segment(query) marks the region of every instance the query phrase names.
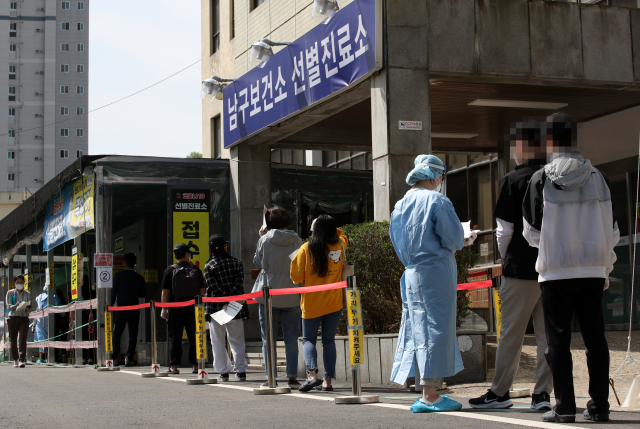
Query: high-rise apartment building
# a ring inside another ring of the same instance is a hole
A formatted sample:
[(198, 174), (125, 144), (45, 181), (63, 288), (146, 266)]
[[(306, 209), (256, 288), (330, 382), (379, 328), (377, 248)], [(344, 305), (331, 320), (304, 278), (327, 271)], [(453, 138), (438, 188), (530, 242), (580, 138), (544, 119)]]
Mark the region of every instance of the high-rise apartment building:
[(0, 153), (0, 172), (0, 216), (6, 215), (8, 205), (4, 211), (2, 205), (20, 202), (9, 200), (10, 194), (15, 201), (16, 191), (22, 191), (27, 194), (39, 188), (81, 155), (88, 152), (88, 107), (89, 0), (78, 1), (42, 0), (21, 0), (17, 1), (3, 1), (0, 6), (0, 85), (8, 89), (0, 97)]

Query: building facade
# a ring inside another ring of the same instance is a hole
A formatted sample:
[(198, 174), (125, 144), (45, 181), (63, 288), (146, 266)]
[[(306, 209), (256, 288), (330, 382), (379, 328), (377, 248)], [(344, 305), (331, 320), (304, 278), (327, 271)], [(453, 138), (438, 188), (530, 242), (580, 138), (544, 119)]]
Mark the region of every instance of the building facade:
[(0, 205), (7, 205), (0, 212), (9, 211), (19, 191), (27, 196), (37, 190), (81, 155), (88, 153), (88, 108), (89, 10), (90, 1), (24, 0), (1, 3), (0, 8), (0, 34), (4, 35), (0, 49), (0, 82), (8, 91), (0, 99), (0, 111), (8, 116), (0, 121), (0, 146), (6, 161), (0, 161)]

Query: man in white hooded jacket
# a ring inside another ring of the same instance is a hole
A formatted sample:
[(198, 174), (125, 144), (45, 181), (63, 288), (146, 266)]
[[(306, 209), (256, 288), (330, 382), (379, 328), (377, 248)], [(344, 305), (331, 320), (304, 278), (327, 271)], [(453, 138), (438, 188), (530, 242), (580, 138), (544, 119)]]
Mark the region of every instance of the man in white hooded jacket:
[(621, 237), (613, 215), (611, 196), (607, 178), (579, 154), (575, 148), (576, 130), (575, 124), (569, 116), (557, 113), (547, 118), (546, 128), (548, 153), (554, 153), (551, 162), (533, 175), (523, 201), (523, 235), (530, 245), (539, 248), (536, 269), (540, 286), (548, 345), (545, 355), (553, 376), (556, 406), (543, 415), (543, 420), (567, 423), (575, 421), (576, 408), (572, 369), (571, 342), (571, 323), (574, 313), (578, 320), (585, 345), (590, 378), (589, 391), (591, 398), (583, 415), (586, 420), (608, 421), (609, 417), (608, 387), (609, 371), (609, 353), (604, 331), (602, 303), (604, 290), (608, 287), (608, 278), (616, 258), (614, 247)]

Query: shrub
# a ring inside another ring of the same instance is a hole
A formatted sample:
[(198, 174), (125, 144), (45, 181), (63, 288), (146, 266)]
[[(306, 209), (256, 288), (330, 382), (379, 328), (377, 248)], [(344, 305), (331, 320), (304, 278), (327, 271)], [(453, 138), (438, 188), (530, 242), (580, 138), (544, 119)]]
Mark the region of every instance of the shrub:
[[(354, 225), (345, 225), (341, 227), (349, 239), (346, 258), (349, 263), (354, 264), (358, 287), (361, 287), (361, 299), (364, 330), (366, 334), (398, 333), (400, 328), (402, 312), (402, 301), (400, 287), (400, 280), (404, 272), (405, 268), (397, 256), (390, 238), (388, 222), (374, 222)], [(458, 265), (458, 283), (466, 282), (469, 268), (474, 265), (478, 256), (472, 253), (470, 247), (466, 247), (455, 254)], [(469, 305), (470, 301), (466, 292), (458, 292), (457, 306), (457, 326), (469, 312)], [(347, 331), (346, 313), (343, 315), (338, 332), (342, 335), (346, 335)]]

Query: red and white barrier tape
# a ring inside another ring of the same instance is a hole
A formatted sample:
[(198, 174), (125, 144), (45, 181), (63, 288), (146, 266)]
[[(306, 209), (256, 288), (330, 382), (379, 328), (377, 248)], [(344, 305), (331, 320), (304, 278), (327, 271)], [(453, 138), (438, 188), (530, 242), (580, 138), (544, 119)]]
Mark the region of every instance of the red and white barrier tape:
[[(27, 348), (37, 348), (44, 347), (66, 349), (72, 349), (79, 348), (77, 349), (98, 348), (98, 341), (43, 341), (43, 342), (27, 344)], [(5, 350), (11, 348), (11, 344), (5, 341), (4, 346)]]
[(52, 307), (48, 307), (42, 310), (35, 312), (29, 313), (29, 319), (37, 319), (47, 315), (51, 313), (55, 314), (69, 312), (73, 311), (93, 308), (97, 308), (98, 301), (96, 297), (94, 299), (66, 305), (67, 306)]

